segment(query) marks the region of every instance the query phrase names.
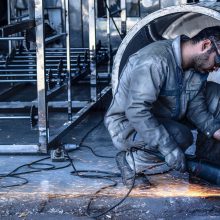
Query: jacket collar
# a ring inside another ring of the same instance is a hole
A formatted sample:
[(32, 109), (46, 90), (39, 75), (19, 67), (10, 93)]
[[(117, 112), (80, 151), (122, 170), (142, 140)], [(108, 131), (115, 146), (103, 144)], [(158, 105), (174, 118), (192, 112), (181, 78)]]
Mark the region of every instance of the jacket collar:
[(181, 48), (181, 36), (178, 36), (173, 40), (172, 45), (173, 50), (175, 59), (179, 68), (182, 70), (182, 63)]

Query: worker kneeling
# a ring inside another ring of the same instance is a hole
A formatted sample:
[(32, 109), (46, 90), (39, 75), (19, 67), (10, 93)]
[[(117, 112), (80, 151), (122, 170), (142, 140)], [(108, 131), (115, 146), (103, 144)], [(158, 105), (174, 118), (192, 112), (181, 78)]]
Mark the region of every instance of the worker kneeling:
[[(140, 186), (148, 183), (145, 174), (152, 174), (161, 173), (173, 169), (184, 172), (186, 168), (184, 151), (193, 143), (193, 137), (190, 129), (185, 122), (187, 121), (197, 128), (199, 133), (197, 143), (199, 146), (197, 153), (200, 158), (210, 159), (215, 163), (219, 163), (220, 149), (220, 145), (212, 154), (212, 147), (209, 147), (210, 139), (213, 147), (215, 140), (220, 140), (220, 118), (219, 114), (220, 108), (219, 100), (220, 94), (220, 85), (213, 82), (206, 82), (208, 73), (217, 70), (220, 65), (220, 26), (215, 26), (206, 28), (201, 31), (195, 36), (190, 38), (183, 35), (177, 37), (173, 40), (166, 40), (158, 41), (148, 45), (129, 57), (129, 58), (122, 72), (111, 104), (105, 117), (105, 124), (109, 132), (115, 147), (120, 151), (116, 157), (117, 164), (122, 176), (123, 183), (127, 186), (131, 186), (134, 175), (134, 167), (136, 172), (136, 186)], [(209, 155), (204, 148), (205, 146), (209, 151)], [(160, 158), (165, 158), (165, 161)]]

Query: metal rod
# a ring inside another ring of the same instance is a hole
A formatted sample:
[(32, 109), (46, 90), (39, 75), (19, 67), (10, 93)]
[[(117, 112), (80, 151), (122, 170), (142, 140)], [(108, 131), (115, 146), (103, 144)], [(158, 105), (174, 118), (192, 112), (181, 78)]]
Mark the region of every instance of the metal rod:
[(121, 0), (121, 33), (123, 37), (125, 37), (127, 29), (127, 17), (126, 4), (126, 0)]
[[(0, 72), (35, 72), (38, 70), (36, 69), (4, 69), (6, 70), (0, 69)], [(57, 71), (57, 68), (49, 68), (45, 69), (47, 71), (51, 70), (52, 71)], [(74, 68), (70, 69), (73, 70), (74, 70), (74, 71), (78, 69)]]
[[(30, 58), (34, 58), (37, 56), (35, 55), (27, 56), (23, 55), (25, 56), (21, 55), (17, 56), (19, 55), (17, 55), (13, 58), (18, 59), (23, 59)], [(47, 55), (44, 57), (49, 58), (58, 58), (56, 57), (62, 58), (66, 58), (66, 55), (59, 55), (56, 54), (52, 55)], [(71, 58), (76, 58), (79, 56), (77, 55), (72, 55)]]
[(60, 34), (59, 34), (49, 37), (45, 39), (45, 43), (47, 44), (62, 37), (66, 36), (66, 33), (62, 33)]
[[(1, 102), (0, 109), (19, 109), (30, 108), (34, 105), (36, 108), (38, 105), (37, 101), (26, 102), (14, 101), (12, 102)], [(68, 101), (50, 101), (52, 102), (48, 102), (48, 107), (53, 108), (61, 108), (59, 109), (67, 108), (68, 106)], [(84, 106), (88, 104), (88, 101), (72, 101), (73, 108), (81, 108), (86, 107)]]
[(20, 16), (11, 17), (11, 20), (19, 20), (23, 18), (29, 17), (29, 14), (25, 14)]
[(0, 120), (3, 119), (30, 119), (30, 116), (0, 116)]
[[(18, 59), (20, 60), (13, 60), (9, 63), (29, 63), (32, 62), (30, 61), (35, 62), (35, 59), (31, 60), (32, 59), (28, 60), (24, 60)], [(49, 60), (47, 59), (46, 61), (47, 63), (52, 62), (59, 63), (60, 60), (57, 59), (53, 60), (55, 59)], [(76, 59), (71, 59), (71, 62), (75, 62), (78, 60)], [(0, 63), (4, 63), (5, 65), (5, 61), (0, 61)], [(66, 61), (66, 59), (63, 59), (63, 61)], [(65, 62), (64, 64), (66, 65)]]
[[(109, 56), (108, 65), (108, 73), (110, 77), (111, 69), (111, 37), (110, 22), (110, 14), (109, 9), (108, 11), (106, 7), (107, 19), (107, 33), (108, 49), (108, 58)], [(108, 0), (105, 2), (107, 3), (107, 7), (110, 7), (110, 1)]]
[[(7, 16), (8, 24), (12, 23), (11, 22), (11, 11), (10, 4), (11, 6), (10, 2), (12, 1), (8, 0), (7, 1)], [(11, 54), (12, 48), (12, 42), (10, 41), (8, 41), (8, 53)]]
[(48, 139), (49, 132), (48, 127), (47, 103), (46, 94), (46, 84), (45, 63), (45, 46), (44, 25), (44, 1), (42, 0), (35, 0), (35, 8), (36, 30), (36, 44), (37, 66), (37, 88), (38, 110), (38, 116), (39, 140), (40, 148), (41, 152), (46, 153), (47, 153)]
[(82, 47), (84, 47), (84, 30), (83, 15), (83, 4), (82, 0), (80, 0), (80, 7), (81, 5), (80, 11), (81, 25), (81, 37)]
[(31, 82), (36, 82), (37, 80), (30, 79), (26, 79), (18, 80), (19, 79), (13, 80), (8, 79), (6, 80), (0, 80), (1, 83), (8, 83), (6, 82), (14, 83), (18, 82), (22, 83)]
[(66, 57), (67, 65), (66, 69), (68, 82), (67, 80), (67, 89), (68, 107), (68, 121), (72, 121), (72, 96), (71, 87), (72, 89), (71, 80), (72, 80), (71, 73), (71, 58), (70, 43), (70, 26), (69, 9), (69, 0), (64, 0), (65, 16), (65, 27), (67, 35), (66, 38)]
[[(7, 68), (12, 67), (17, 67), (15, 68), (21, 67), (19, 68), (26, 67), (31, 67), (35, 68), (34, 67), (36, 68), (36, 65), (34, 64), (9, 64), (8, 63)], [(87, 64), (84, 63), (82, 63), (76, 64), (78, 63), (72, 63), (71, 66), (72, 67), (81, 65), (79, 66), (83, 66)], [(7, 70), (5, 67), (4, 65), (0, 65), (0, 68), (4, 68), (6, 69), (0, 69), (0, 72), (5, 71), (10, 71), (12, 70)], [(46, 66), (49, 67), (54, 67), (54, 69), (57, 65), (56, 64), (58, 63), (52, 64), (47, 63)], [(67, 66), (67, 64), (63, 64), (63, 66)], [(13, 68), (12, 71), (14, 70)], [(31, 68), (30, 71), (32, 70)], [(16, 69), (15, 70), (16, 72)]]
[(91, 99), (92, 101), (96, 101), (97, 99), (97, 89), (96, 87), (97, 83), (97, 79), (96, 60), (96, 21), (95, 4), (95, 0), (89, 0), (89, 39), (90, 57), (90, 68), (91, 76), (90, 80), (91, 90)]
[[(62, 50), (64, 51), (45, 51), (46, 56), (48, 54), (53, 54), (55, 52), (57, 54), (61, 54), (65, 55), (66, 54), (66, 50)], [(89, 50), (85, 50), (83, 51), (71, 51), (71, 54), (75, 54), (79, 55), (80, 54), (84, 55), (85, 52)], [(28, 51), (24, 51), (19, 55), (21, 56), (27, 54), (35, 54), (36, 52), (37, 51), (33, 51), (27, 52)]]
[(0, 37), (0, 40), (5, 40), (9, 41), (16, 40), (24, 40), (24, 37)]
[[(54, 48), (46, 48), (47, 51), (52, 50), (50, 51), (59, 50), (66, 50), (66, 48), (61, 48), (63, 47), (57, 48), (58, 47)], [(76, 48), (71, 48), (71, 50), (89, 50), (89, 48), (83, 48), (80, 47)], [(32, 50), (31, 49), (31, 51), (32, 51)]]

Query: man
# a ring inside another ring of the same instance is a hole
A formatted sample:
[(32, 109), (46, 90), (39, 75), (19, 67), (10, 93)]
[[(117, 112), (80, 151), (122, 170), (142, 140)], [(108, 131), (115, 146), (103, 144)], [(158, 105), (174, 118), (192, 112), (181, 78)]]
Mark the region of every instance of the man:
[(141, 186), (147, 182), (146, 174), (150, 174), (161, 173), (173, 169), (184, 172), (186, 168), (184, 151), (193, 143), (193, 137), (190, 128), (183, 123), (186, 119), (194, 125), (206, 140), (213, 138), (220, 141), (220, 123), (218, 111), (218, 105), (220, 94), (220, 86), (215, 83), (206, 83), (208, 73), (218, 69), (220, 62), (218, 50), (220, 52), (220, 26), (216, 26), (203, 29), (195, 36), (191, 38), (184, 36), (180, 36), (172, 40), (168, 40), (158, 41), (148, 45), (129, 57), (129, 59), (120, 76), (119, 83), (110, 106), (105, 117), (105, 124), (111, 136), (114, 146), (120, 150), (116, 157), (116, 161), (122, 176), (122, 182), (130, 188), (134, 174), (136, 172), (136, 185)]

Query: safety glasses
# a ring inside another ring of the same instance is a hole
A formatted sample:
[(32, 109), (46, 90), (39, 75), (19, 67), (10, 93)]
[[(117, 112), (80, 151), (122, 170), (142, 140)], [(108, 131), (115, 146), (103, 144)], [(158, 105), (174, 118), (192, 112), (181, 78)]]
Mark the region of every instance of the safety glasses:
[(209, 38), (212, 44), (214, 49), (215, 49), (216, 54), (215, 59), (215, 65), (218, 67), (220, 67), (220, 55), (218, 51), (218, 48), (215, 38), (212, 36)]

